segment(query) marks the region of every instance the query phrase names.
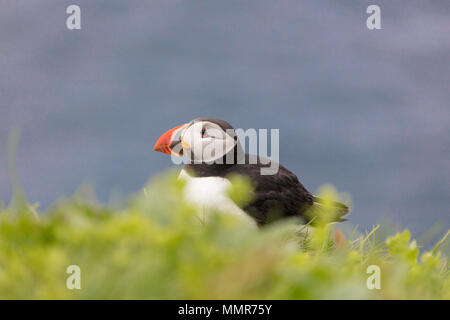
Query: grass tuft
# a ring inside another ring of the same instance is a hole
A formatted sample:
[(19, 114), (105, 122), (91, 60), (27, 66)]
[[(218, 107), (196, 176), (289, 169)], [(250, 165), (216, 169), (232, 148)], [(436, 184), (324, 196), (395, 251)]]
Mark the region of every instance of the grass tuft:
[[(231, 215), (192, 208), (183, 199), (183, 182), (176, 180), (176, 175), (171, 173), (156, 178), (141, 192), (130, 199), (120, 208), (86, 201), (80, 196), (60, 201), (44, 213), (39, 213), (37, 204), (2, 208), (0, 212), (0, 299), (276, 299), (450, 299), (450, 280), (446, 257), (438, 248), (447, 240), (448, 232), (431, 251), (421, 252), (407, 230), (382, 239), (377, 235), (381, 227), (377, 226), (363, 234), (355, 230), (348, 238), (339, 229), (339, 225), (327, 224), (326, 216), (318, 218), (314, 228), (300, 227), (290, 220), (275, 223), (258, 230), (250, 230)], [(81, 271), (81, 290), (69, 290), (66, 286), (68, 265), (78, 265)], [(380, 267), (381, 289), (367, 289), (367, 268), (372, 265)], [(243, 194), (249, 194), (246, 183), (236, 178), (230, 194), (241, 203), (246, 203)], [(327, 201), (336, 201), (337, 193), (328, 186), (321, 196)], [(24, 203), (24, 196), (19, 203)]]

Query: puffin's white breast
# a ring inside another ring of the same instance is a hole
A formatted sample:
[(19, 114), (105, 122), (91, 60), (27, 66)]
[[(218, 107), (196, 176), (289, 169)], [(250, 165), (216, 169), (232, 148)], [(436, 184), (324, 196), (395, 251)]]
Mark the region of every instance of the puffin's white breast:
[(203, 211), (205, 209), (216, 210), (225, 213), (232, 214), (237, 216), (250, 226), (256, 227), (256, 222), (230, 199), (227, 194), (227, 190), (231, 187), (231, 183), (228, 179), (221, 177), (190, 177), (184, 169), (180, 172), (179, 179), (186, 179), (186, 184), (184, 192), (185, 199), (192, 204), (193, 204)]

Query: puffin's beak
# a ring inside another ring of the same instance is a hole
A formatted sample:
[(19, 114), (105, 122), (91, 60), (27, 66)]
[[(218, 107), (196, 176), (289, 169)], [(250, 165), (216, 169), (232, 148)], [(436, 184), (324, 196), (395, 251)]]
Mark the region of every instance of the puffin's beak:
[(184, 128), (187, 127), (187, 123), (183, 125), (179, 126), (172, 129), (164, 133), (157, 141), (154, 147), (154, 151), (162, 152), (168, 154), (173, 154), (180, 156), (183, 155), (178, 153), (172, 151), (172, 150), (176, 145), (181, 143), (182, 141), (181, 137)]

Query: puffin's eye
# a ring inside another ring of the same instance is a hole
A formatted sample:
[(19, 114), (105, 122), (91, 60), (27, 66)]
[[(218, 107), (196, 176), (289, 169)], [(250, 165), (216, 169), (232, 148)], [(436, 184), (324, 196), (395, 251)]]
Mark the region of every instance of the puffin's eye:
[(206, 132), (206, 128), (202, 128), (201, 133), (202, 138), (208, 137), (208, 134)]

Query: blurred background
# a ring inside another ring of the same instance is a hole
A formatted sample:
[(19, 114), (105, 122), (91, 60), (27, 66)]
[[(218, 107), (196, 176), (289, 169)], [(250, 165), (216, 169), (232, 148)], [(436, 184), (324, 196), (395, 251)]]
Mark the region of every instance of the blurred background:
[[(166, 130), (200, 116), (217, 117), (228, 121), (236, 128), (280, 128), (280, 162), (296, 174), (308, 190), (315, 191), (324, 183), (330, 183), (353, 197), (353, 212), (348, 223), (366, 228), (385, 217), (419, 235), (437, 223), (448, 229), (450, 223), (450, 4), (448, 0), (424, 1), (246, 0), (208, 1), (154, 0), (62, 1), (0, 0), (0, 200), (8, 204), (11, 197), (6, 161), (7, 140), (11, 129), (16, 126), (21, 132), (16, 161), (21, 183), (30, 202), (39, 202), (44, 209), (62, 195), (70, 196), (85, 180), (93, 184), (101, 201), (108, 201), (112, 193), (127, 196), (140, 190), (151, 176), (172, 166), (170, 158), (152, 150), (155, 140)], [(381, 6), (382, 30), (369, 31), (366, 26), (366, 8), (370, 3)], [(68, 30), (66, 9), (71, 3), (81, 6), (81, 30)]]

